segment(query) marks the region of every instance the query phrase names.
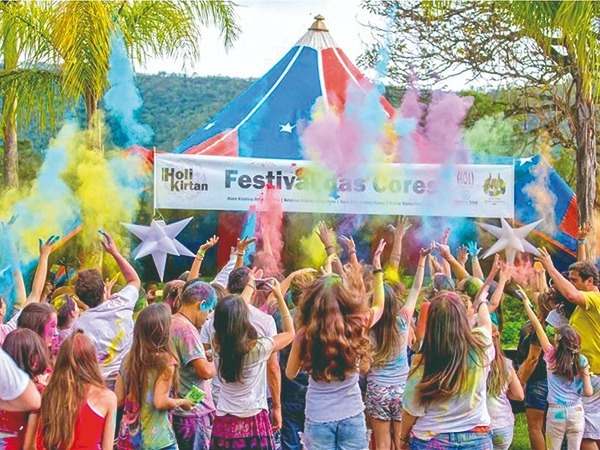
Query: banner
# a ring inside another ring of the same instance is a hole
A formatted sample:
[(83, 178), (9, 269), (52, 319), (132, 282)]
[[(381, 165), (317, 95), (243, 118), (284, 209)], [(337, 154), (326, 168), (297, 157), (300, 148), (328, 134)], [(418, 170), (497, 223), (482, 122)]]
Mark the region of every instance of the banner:
[(446, 166), (426, 164), (380, 164), (362, 167), (351, 176), (334, 174), (310, 161), (265, 159), (174, 154), (155, 154), (155, 207), (165, 209), (184, 209), (246, 211), (257, 202), (260, 192), (268, 185), (280, 189), (284, 212), (398, 215), (497, 218), (512, 218), (514, 214), (514, 171), (512, 165), (466, 165)]

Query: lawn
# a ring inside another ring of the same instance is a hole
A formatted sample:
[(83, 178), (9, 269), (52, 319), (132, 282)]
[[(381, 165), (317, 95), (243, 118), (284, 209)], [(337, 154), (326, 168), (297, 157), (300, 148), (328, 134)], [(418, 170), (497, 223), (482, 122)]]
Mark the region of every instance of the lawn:
[(531, 448), (529, 441), (528, 435), (527, 424), (526, 420), (525, 413), (521, 412), (515, 414), (515, 425), (513, 441), (511, 448), (513, 450), (527, 450)]

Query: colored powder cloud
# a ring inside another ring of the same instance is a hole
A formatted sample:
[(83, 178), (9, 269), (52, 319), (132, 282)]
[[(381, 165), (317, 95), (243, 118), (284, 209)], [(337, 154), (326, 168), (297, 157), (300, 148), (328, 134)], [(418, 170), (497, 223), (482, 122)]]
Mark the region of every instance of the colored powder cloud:
[(255, 265), (263, 269), (265, 276), (270, 277), (280, 276), (283, 272), (282, 259), (281, 260), (284, 243), (282, 234), (283, 224), (283, 205), (281, 201), (281, 191), (268, 185), (260, 194), (258, 204), (256, 205), (257, 223), (257, 235), (263, 246), (256, 253), (254, 260)]
[(109, 61), (110, 67), (108, 75), (110, 86), (104, 97), (104, 107), (108, 113), (117, 119), (125, 138), (125, 147), (135, 144), (142, 145), (152, 142), (153, 132), (149, 126), (139, 123), (136, 117), (136, 113), (141, 107), (143, 103), (140, 93), (136, 86), (133, 66), (128, 56), (123, 35), (114, 33), (111, 39), (111, 53)]

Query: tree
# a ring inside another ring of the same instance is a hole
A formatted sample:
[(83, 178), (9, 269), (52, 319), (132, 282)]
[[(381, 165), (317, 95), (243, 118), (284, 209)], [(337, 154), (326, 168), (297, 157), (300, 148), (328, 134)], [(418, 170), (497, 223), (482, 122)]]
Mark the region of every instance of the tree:
[[(9, 0), (0, 4), (0, 14), (4, 23), (11, 23), (15, 32), (1, 35), (0, 47), (9, 46), (12, 34), (24, 43), (19, 63), (6, 66), (0, 75), (0, 94), (15, 92), (18, 99), (9, 115), (2, 118), (5, 123), (16, 115), (16, 110), (28, 112), (24, 116), (30, 117), (31, 112), (48, 111), (47, 118), (63, 111), (65, 106), (83, 100), (85, 104), (87, 127), (91, 126), (100, 100), (108, 86), (109, 59), (111, 50), (110, 42), (112, 34), (118, 32), (123, 34), (128, 51), (136, 61), (143, 64), (149, 57), (183, 57), (187, 62), (199, 58), (199, 26), (213, 26), (220, 28), (226, 46), (230, 46), (239, 34), (233, 3), (226, 1), (194, 0), (137, 0), (59, 1), (55, 0), (51, 2), (41, 1), (22, 2), (27, 7), (15, 8)], [(44, 21), (37, 20), (32, 11), (43, 12)]]
[[(509, 85), (514, 96), (505, 114), (520, 114), (527, 118), (536, 117), (527, 125), (535, 132), (547, 131), (556, 143), (563, 145), (567, 151), (574, 150), (578, 173), (576, 189), (580, 223), (593, 220), (593, 211), (596, 198), (596, 154), (597, 144), (595, 106), (600, 94), (599, 67), (598, 21), (600, 17), (600, 2), (576, 1), (478, 1), (364, 0), (363, 7), (375, 15), (392, 18), (389, 75), (397, 81), (403, 81), (413, 74), (422, 80), (441, 82), (456, 75), (467, 76), (472, 80), (484, 78), (494, 85)], [(360, 59), (361, 65), (375, 67), (382, 44), (389, 33), (385, 28), (372, 26), (377, 40)]]

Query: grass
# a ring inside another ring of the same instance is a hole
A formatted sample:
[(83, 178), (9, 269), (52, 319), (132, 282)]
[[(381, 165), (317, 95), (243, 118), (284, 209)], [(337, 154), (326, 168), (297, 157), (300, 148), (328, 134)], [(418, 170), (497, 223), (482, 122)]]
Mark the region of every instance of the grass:
[(514, 434), (513, 441), (511, 446), (511, 450), (527, 450), (531, 448), (529, 441), (527, 424), (526, 420), (525, 413), (521, 412), (515, 414), (515, 421)]

